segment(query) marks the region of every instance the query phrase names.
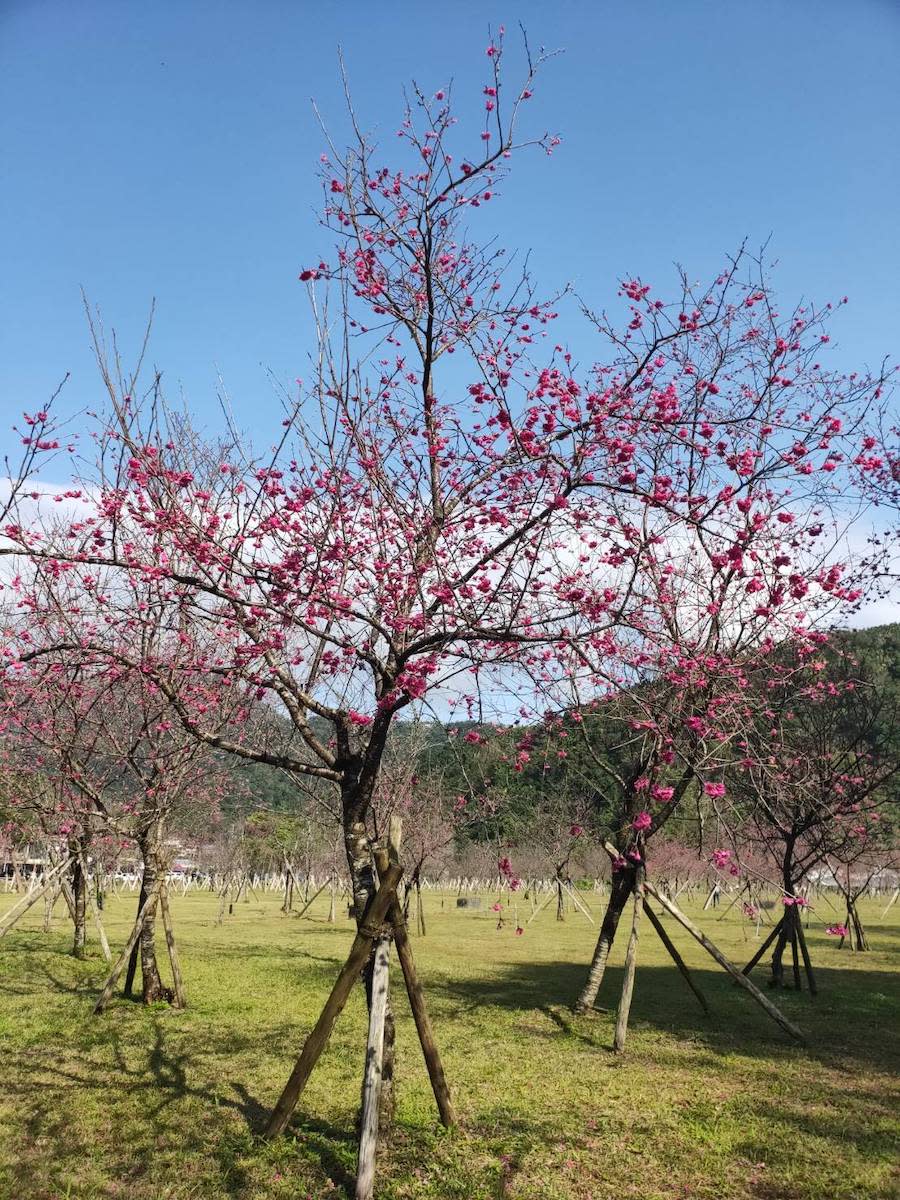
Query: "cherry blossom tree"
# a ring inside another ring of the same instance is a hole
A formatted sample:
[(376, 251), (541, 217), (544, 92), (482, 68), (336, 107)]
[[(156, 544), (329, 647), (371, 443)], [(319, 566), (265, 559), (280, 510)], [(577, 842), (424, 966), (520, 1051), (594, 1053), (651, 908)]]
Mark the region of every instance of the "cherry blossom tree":
[[(398, 712), (467, 671), (475, 659), (557, 636), (586, 604), (565, 583), (541, 595), (533, 585), (546, 551), (569, 543), (605, 493), (635, 488), (620, 481), (616, 430), (604, 428), (609, 411), (627, 413), (629, 398), (580, 399), (559, 352), (548, 348), (540, 371), (531, 362), (556, 315), (554, 305), (538, 299), (526, 274), (515, 275), (500, 252), (471, 240), (465, 222), (493, 200), (517, 142), (517, 116), (530, 97), (534, 67), (509, 104), (502, 92), (500, 44), (490, 47), (481, 130), (468, 140), (456, 132), (447, 94), (417, 91), (400, 131), (406, 162), (400, 169), (379, 165), (369, 140), (358, 130), (351, 150), (324, 159), (325, 227), (338, 243), (330, 259), (302, 272), (318, 322), (318, 340), (307, 379), (285, 403), (284, 432), (268, 457), (249, 457), (240, 438), (206, 451), (183, 426), (165, 420), (158, 380), (142, 406), (134, 374), (128, 381), (96, 340), (114, 421), (97, 434), (103, 460), (92, 486), (92, 511), (57, 539), (10, 529), (23, 551), (47, 561), (73, 563), (84, 588), (100, 566), (167, 581), (179, 621), (187, 618), (200, 655), (180, 679), (157, 669), (151, 657), (120, 649), (128, 668), (150, 672), (187, 730), (203, 744), (328, 782), (340, 790), (343, 829), (357, 915), (360, 921), (374, 884), (367, 823), (391, 724)], [(213, 672), (280, 707), (292, 724), (288, 745), (258, 744), (249, 730), (224, 730), (195, 691), (194, 680)], [(601, 592), (586, 609), (601, 628), (616, 621)]]
[[(799, 913), (810, 904), (805, 888), (811, 872), (827, 867), (829, 862), (849, 864), (868, 855), (876, 845), (891, 845), (887, 803), (889, 785), (900, 770), (891, 721), (884, 721), (887, 698), (875, 691), (846, 653), (822, 654), (801, 656), (799, 665), (783, 652), (784, 671), (774, 672), (765, 692), (765, 706), (741, 747), (734, 782), (734, 801), (750, 814), (756, 834), (778, 873), (785, 915), (777, 930), (772, 962), (772, 986), (784, 985), (783, 954), (791, 946), (795, 987), (800, 988), (802, 954), (811, 992), (816, 990)], [(853, 892), (847, 893), (848, 923), (853, 920)]]
[[(158, 680), (183, 671), (186, 634), (174, 639), (166, 616), (170, 598), (164, 585), (135, 573), (122, 576), (105, 569), (89, 577), (54, 560), (39, 560), (27, 578), (15, 578), (9, 591), (18, 598), (15, 615), (6, 623), (7, 652), (13, 662), (6, 675), (3, 699), (3, 726), (9, 759), (30, 771), (43, 784), (36, 792), (46, 828), (69, 840), (75, 902), (75, 953), (83, 957), (88, 859), (91, 843), (97, 835), (135, 841), (143, 866), (138, 912), (141, 916), (140, 940), (131, 958), (125, 991), (130, 992), (140, 954), (143, 1001), (148, 1004), (173, 995), (162, 983), (157, 963), (155, 921), (158, 897), (172, 858), (167, 839), (173, 821), (189, 806), (193, 817), (214, 817), (225, 781), (222, 767), (209, 748), (186, 732)], [(220, 720), (229, 712), (216, 679), (194, 680), (196, 702), (218, 707)], [(131, 662), (135, 638), (141, 647), (140, 667)]]
[[(373, 812), (390, 733), (399, 715), (452, 693), (472, 718), (500, 707), (524, 678), (554, 712), (627, 695), (634, 760), (615, 783), (622, 795), (615, 919), (641, 879), (646, 842), (694, 787), (718, 788), (726, 752), (746, 719), (750, 677), (764, 671), (781, 637), (804, 638), (830, 604), (857, 605), (863, 597), (835, 548), (860, 475), (879, 469), (862, 418), (882, 403), (884, 380), (826, 367), (828, 306), (779, 310), (762, 265), (741, 251), (707, 287), (683, 277), (668, 301), (638, 278), (622, 281), (623, 318), (584, 311), (597, 344), (595, 367), (582, 368), (555, 329), (562, 295), (545, 299), (494, 243), (469, 231), (505, 188), (512, 157), (527, 144), (552, 151), (558, 138), (519, 136), (539, 63), (528, 62), (524, 84), (504, 87), (502, 40), (488, 46), (477, 128), (457, 128), (448, 88), (414, 89), (399, 132), (397, 163), (387, 164), (350, 109), (351, 146), (322, 155), (323, 227), (332, 246), (303, 266), (317, 336), (307, 371), (282, 398), (282, 427), (268, 451), (253, 451), (238, 430), (208, 445), (166, 406), (160, 377), (126, 376), (93, 324), (109, 415), (95, 431), (100, 465), (81, 490), (87, 510), (61, 531), (8, 523), (13, 549), (54, 571), (64, 563), (71, 588), (93, 590), (99, 570), (160, 585), (165, 638), (191, 648), (173, 663), (145, 640), (130, 608), (108, 658), (153, 685), (195, 742), (335, 788), (357, 919), (361, 925), (375, 889)], [(238, 696), (240, 711), (267, 704), (287, 719), (284, 725), (226, 719), (208, 694), (214, 678)], [(390, 1021), (384, 1075), (390, 1079)]]

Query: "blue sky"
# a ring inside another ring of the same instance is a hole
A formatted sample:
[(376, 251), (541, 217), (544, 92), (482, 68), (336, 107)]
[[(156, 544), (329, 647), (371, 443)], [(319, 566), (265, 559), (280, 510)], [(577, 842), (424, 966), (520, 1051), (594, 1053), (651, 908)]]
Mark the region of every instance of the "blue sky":
[[(538, 153), (521, 158), (494, 213), (507, 245), (532, 252), (533, 272), (548, 291), (571, 280), (596, 307), (613, 297), (619, 276), (638, 273), (665, 292), (675, 260), (703, 279), (747, 236), (753, 246), (770, 237), (783, 299), (851, 297), (835, 331), (841, 358), (854, 367), (900, 352), (897, 296), (900, 285), (900, 1), (883, 0), (647, 0), (643, 2), (450, 4), (269, 2), (5, 0), (0, 5), (0, 104), (5, 158), (0, 198), (0, 449), (18, 412), (40, 406), (67, 370), (73, 373), (62, 406), (75, 411), (101, 399), (79, 295), (81, 285), (118, 333), (127, 360), (136, 346), (152, 296), (158, 304), (151, 359), (207, 428), (217, 425), (217, 375), (221, 373), (240, 423), (258, 435), (277, 423), (277, 403), (266, 370), (287, 381), (303, 373), (311, 336), (298, 269), (329, 248), (315, 222), (320, 195), (314, 176), (322, 141), (308, 101), (314, 97), (340, 140), (344, 131), (336, 49), (343, 47), (358, 112), (391, 154), (403, 86), (412, 77), (429, 91), (451, 79), (477, 123), (489, 21), (511, 28), (521, 19), (533, 43), (565, 49), (544, 71), (529, 116), (534, 131), (552, 130), (564, 140), (551, 160)], [(586, 335), (573, 327), (568, 336), (590, 358)]]

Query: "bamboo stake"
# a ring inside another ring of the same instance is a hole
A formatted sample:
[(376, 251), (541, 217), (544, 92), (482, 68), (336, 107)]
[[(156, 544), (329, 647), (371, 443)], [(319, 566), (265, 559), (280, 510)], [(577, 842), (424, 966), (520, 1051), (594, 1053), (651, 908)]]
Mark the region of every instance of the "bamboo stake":
[(792, 966), (795, 991), (802, 991), (802, 982), (799, 964), (798, 931), (801, 927), (800, 915), (795, 908), (792, 920), (792, 927), (790, 935), (790, 939), (792, 959)]
[(315, 1065), (328, 1042), (335, 1023), (345, 1005), (359, 974), (371, 950), (372, 943), (376, 936), (394, 897), (403, 870), (397, 865), (391, 863), (356, 935), (347, 960), (336, 981), (315, 1026), (308, 1036), (290, 1077), (272, 1113), (266, 1129), (266, 1137), (272, 1137), (283, 1132)]
[(64, 899), (68, 909), (70, 917), (75, 925), (76, 921), (74, 896), (64, 875), (59, 881), (60, 887), (60, 892)]
[(554, 896), (554, 892), (550, 890), (545, 898), (538, 907), (534, 910), (526, 923), (526, 927), (547, 905)]
[(86, 903), (94, 921), (101, 947), (101, 951), (106, 962), (110, 962), (112, 957), (99, 909), (97, 905), (91, 888), (87, 864), (87, 857), (83, 854), (79, 855), (81, 867), (85, 883)]
[(101, 947), (101, 951), (106, 962), (110, 962), (112, 958), (110, 947), (103, 924), (99, 909), (89, 889), (87, 895), (87, 903), (92, 915), (94, 921)]

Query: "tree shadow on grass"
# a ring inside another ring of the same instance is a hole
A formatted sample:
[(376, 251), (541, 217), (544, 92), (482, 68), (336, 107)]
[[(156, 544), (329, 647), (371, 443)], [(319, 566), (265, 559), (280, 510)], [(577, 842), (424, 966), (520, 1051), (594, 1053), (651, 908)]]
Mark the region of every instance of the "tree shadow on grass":
[[(228, 1077), (227, 1066), (236, 1054), (232, 1036), (226, 1035), (213, 1044), (206, 1035), (202, 1046), (203, 1066), (190, 1048), (173, 1048), (165, 1014), (149, 1010), (144, 1028), (150, 1040), (146, 1047), (124, 1042), (118, 1031), (110, 1028), (102, 1042), (113, 1060), (102, 1064), (83, 1056), (63, 1062), (58, 1047), (48, 1047), (43, 1054), (20, 1053), (8, 1064), (11, 1071), (6, 1090), (21, 1105), (26, 1144), (42, 1146), (40, 1161), (22, 1160), (19, 1175), (23, 1194), (46, 1195), (49, 1161), (57, 1173), (75, 1172), (89, 1150), (70, 1129), (65, 1117), (70, 1094), (89, 1092), (102, 1096), (112, 1114), (120, 1113), (128, 1129), (128, 1179), (152, 1178), (161, 1150), (176, 1143), (183, 1158), (202, 1157), (219, 1163), (219, 1189), (214, 1194), (243, 1199), (251, 1194), (252, 1179), (237, 1159), (262, 1148), (262, 1137), (275, 1097), (265, 1104), (242, 1082)], [(296, 1113), (284, 1143), (321, 1175), (321, 1185), (328, 1186), (328, 1179), (353, 1195), (356, 1137), (353, 1131), (303, 1113)], [(241, 1053), (261, 1052), (287, 1030), (265, 1029), (240, 1047)], [(238, 1114), (244, 1134), (222, 1130), (214, 1115), (223, 1109)], [(195, 1081), (210, 1078), (209, 1056), (222, 1059), (223, 1071), (214, 1085)], [(200, 1102), (201, 1119), (193, 1102)]]
[[(148, 1046), (125, 1045), (117, 1030), (107, 1028), (98, 1046), (107, 1049), (113, 1061), (100, 1062), (84, 1053), (64, 1059), (58, 1046), (47, 1048), (45, 1053), (18, 1053), (10, 1063), (6, 1090), (20, 1108), (25, 1136), (23, 1146), (41, 1146), (39, 1159), (23, 1155), (18, 1168), (22, 1194), (46, 1195), (51, 1163), (53, 1174), (74, 1177), (87, 1156), (96, 1155), (96, 1146), (80, 1141), (91, 1136), (87, 1130), (71, 1127), (66, 1117), (69, 1095), (95, 1092), (120, 1129), (123, 1142), (112, 1145), (104, 1153), (112, 1168), (127, 1142), (127, 1179), (153, 1178), (162, 1151), (175, 1146), (183, 1159), (201, 1158), (218, 1163), (217, 1195), (239, 1198), (249, 1197), (250, 1177), (238, 1160), (259, 1140), (272, 1107), (251, 1093), (245, 1084), (215, 1073), (216, 1083), (204, 1084), (210, 1076), (210, 1063), (197, 1064), (198, 1055), (189, 1048), (173, 1048), (165, 1014), (150, 1010), (143, 1028), (148, 1037)], [(336, 1135), (328, 1126), (307, 1122), (315, 1140), (324, 1143), (313, 1157), (321, 1160), (322, 1171), (337, 1170), (339, 1163), (330, 1161), (323, 1138)], [(205, 1037), (201, 1050), (203, 1058), (220, 1057), (227, 1064), (235, 1052), (233, 1039), (227, 1035), (214, 1045)], [(222, 1110), (235, 1112), (242, 1130), (226, 1129), (213, 1115)], [(273, 1031), (265, 1030), (254, 1039), (260, 1054), (269, 1042)]]
[[(816, 998), (788, 989), (769, 991), (763, 971), (753, 977), (759, 988), (808, 1036), (808, 1045), (800, 1048), (723, 969), (691, 967), (691, 974), (710, 1005), (711, 1013), (707, 1018), (673, 966), (638, 964), (630, 1022), (632, 1029), (647, 1027), (699, 1043), (719, 1053), (737, 1052), (757, 1056), (802, 1051), (826, 1062), (849, 1059), (880, 1070), (900, 1059), (897, 1031), (900, 1026), (900, 997), (895, 973), (873, 970), (842, 971), (839, 967), (815, 967), (821, 993)], [(577, 1018), (569, 1007), (585, 982), (586, 966), (564, 961), (511, 964), (489, 976), (445, 980), (432, 989), (454, 1017), (490, 1006), (506, 1010), (543, 1011), (563, 1034), (598, 1047), (611, 1049), (611, 1023), (607, 1020), (593, 1032), (592, 1014)], [(623, 968), (608, 967), (598, 999), (600, 1011), (610, 1016), (616, 1012), (622, 985)]]

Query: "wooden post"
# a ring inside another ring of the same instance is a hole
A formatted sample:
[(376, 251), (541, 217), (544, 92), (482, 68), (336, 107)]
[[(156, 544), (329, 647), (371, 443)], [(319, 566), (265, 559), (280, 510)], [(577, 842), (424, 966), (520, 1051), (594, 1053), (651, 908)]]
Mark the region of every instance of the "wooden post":
[(790, 940), (792, 959), (792, 966), (795, 991), (802, 991), (802, 982), (799, 964), (798, 932), (801, 928), (800, 912), (795, 907), (792, 911)]
[(55, 887), (52, 886), (43, 892), (45, 909), (42, 927), (43, 933), (49, 933), (51, 928), (53, 916), (53, 911), (57, 896), (56, 895)]
[(306, 900), (303, 907), (295, 916), (301, 919), (317, 898), (329, 885), (329, 881), (327, 880), (314, 894), (311, 899)]
[(148, 915), (157, 900), (158, 884), (154, 884), (149, 891), (128, 940), (105, 983), (100, 996), (97, 1001), (93, 1010), (94, 1014), (101, 1014), (109, 1003), (119, 977), (137, 943)]
[(798, 922), (798, 938), (808, 982), (811, 996), (817, 995), (818, 989), (814, 974), (812, 968), (804, 932)]
[(101, 951), (106, 962), (110, 962), (112, 958), (111, 952), (103, 924), (99, 909), (94, 898), (91, 894), (89, 889), (87, 896), (88, 907), (90, 908), (97, 932), (101, 947)]
[[(441, 1121), (447, 1128), (456, 1124), (456, 1117), (429, 1015), (425, 1004), (424, 993), (418, 978), (406, 925), (399, 902), (395, 899), (389, 912), (394, 929), (394, 938), (410, 1004)], [(388, 862), (387, 852), (379, 849), (376, 853), (376, 862), (381, 878), (386, 873)]]
[(86, 855), (80, 854), (81, 869), (85, 880), (86, 903), (94, 921), (101, 947), (101, 951), (106, 962), (110, 962), (112, 957), (99, 909), (90, 886)]
[(589, 922), (593, 925), (594, 921), (586, 905), (576, 893), (575, 889), (568, 883), (564, 884), (567, 893), (572, 901), (574, 906), (584, 915)]
[(644, 905), (643, 881), (645, 873), (644, 868), (639, 866), (636, 873), (633, 897), (633, 912), (631, 929), (626, 953), (625, 972), (619, 1006), (617, 1012), (613, 1048), (617, 1052), (622, 1052), (625, 1047), (628, 1023), (633, 994), (640, 921)]
[(220, 894), (220, 903), (215, 923), (216, 927), (222, 925), (224, 921), (225, 912), (228, 902), (228, 892), (231, 885), (227, 880)]
[(378, 1135), (385, 1027), (388, 1000), (390, 943), (388, 937), (381, 937), (376, 941), (373, 967), (368, 1041), (364, 1075), (355, 1200), (372, 1200), (373, 1193)]
[(526, 927), (547, 905), (553, 897), (553, 891), (549, 889), (547, 895), (537, 908), (534, 910), (526, 923)]
[(337, 1019), (344, 1007), (361, 970), (369, 955), (373, 940), (378, 934), (395, 894), (403, 870), (397, 865), (391, 863), (356, 935), (347, 960), (338, 977), (314, 1028), (308, 1036), (290, 1077), (272, 1113), (266, 1129), (266, 1137), (272, 1137), (283, 1132), (314, 1067), (326, 1045)]
[(70, 917), (73, 921), (73, 924), (77, 924), (74, 896), (64, 875), (59, 879), (60, 893), (64, 898)]
[(175, 940), (172, 920), (170, 911), (167, 885), (163, 883), (160, 889), (160, 904), (168, 952), (172, 971), (175, 999), (174, 1006), (180, 1009), (186, 1008), (186, 999), (178, 955)]
[(645, 904), (644, 910), (651, 924), (655, 930), (672, 958), (685, 981), (699, 1002), (704, 1012), (708, 1015), (710, 1011), (706, 1000), (694, 981), (690, 972), (657, 916), (649, 905)]
[(747, 976), (742, 973), (674, 903), (665, 897), (647, 881), (645, 887), (679, 923), (683, 925), (719, 964), (731, 974), (742, 987), (750, 993), (757, 1002), (777, 1024), (798, 1041), (805, 1043), (805, 1037), (756, 986)]
[(69, 858), (55, 867), (45, 875), (42, 884), (26, 895), (20, 900), (5, 914), (0, 931), (0, 939), (4, 936), (32, 906), (43, 895), (56, 883), (58, 879), (69, 867), (74, 859)]
[(784, 921), (784, 916), (775, 924), (766, 939), (758, 949), (752, 958), (742, 970), (742, 974), (747, 976), (757, 964), (780, 932)]

